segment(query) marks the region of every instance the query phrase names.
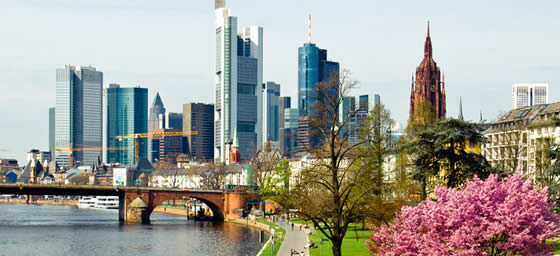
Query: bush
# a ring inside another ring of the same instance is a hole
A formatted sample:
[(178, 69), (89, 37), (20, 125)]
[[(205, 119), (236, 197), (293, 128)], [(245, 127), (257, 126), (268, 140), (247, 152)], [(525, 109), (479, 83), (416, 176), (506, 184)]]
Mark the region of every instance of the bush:
[(545, 243), (546, 239), (556, 237), (559, 230), (559, 216), (552, 211), (553, 203), (548, 202), (546, 188), (540, 191), (532, 186), (531, 181), (518, 174), (516, 174), (499, 181), (497, 175), (491, 175), (487, 180), (483, 181), (477, 178), (468, 182), (462, 190), (439, 187), (435, 191), (437, 200), (433, 201), (429, 199), (424, 201), (416, 207), (403, 207), (401, 214), (396, 217), (394, 224), (373, 228), (372, 242), (367, 242), (371, 255), (552, 255), (552, 247)]

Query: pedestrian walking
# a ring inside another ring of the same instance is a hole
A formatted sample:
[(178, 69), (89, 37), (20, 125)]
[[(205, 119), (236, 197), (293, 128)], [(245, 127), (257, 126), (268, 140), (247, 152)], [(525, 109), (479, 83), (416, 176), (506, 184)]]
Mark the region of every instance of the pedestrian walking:
[(294, 229), (294, 223), (291, 223), (291, 228), (293, 232)]

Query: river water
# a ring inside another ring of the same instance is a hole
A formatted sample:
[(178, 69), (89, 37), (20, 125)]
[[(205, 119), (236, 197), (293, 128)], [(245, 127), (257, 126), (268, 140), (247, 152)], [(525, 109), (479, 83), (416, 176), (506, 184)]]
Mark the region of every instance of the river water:
[(18, 256), (23, 255), (42, 255), (51, 256), (67, 255), (92, 256), (117, 255), (121, 256), (130, 255), (183, 255), (187, 256), (222, 255), (256, 255), (262, 246), (259, 242), (259, 230), (231, 223), (194, 222), (180, 216), (152, 213), (150, 225), (126, 225), (118, 223), (118, 210), (83, 209), (61, 206), (4, 204), (0, 204), (0, 255)]

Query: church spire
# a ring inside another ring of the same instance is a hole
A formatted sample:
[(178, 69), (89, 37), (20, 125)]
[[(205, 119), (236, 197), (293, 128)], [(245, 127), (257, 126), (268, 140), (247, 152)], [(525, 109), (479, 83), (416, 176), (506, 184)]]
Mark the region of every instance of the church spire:
[(429, 20), (427, 23), (427, 35), (425, 45), (425, 58), (432, 58), (432, 46), (430, 34)]
[(459, 112), (458, 119), (464, 120), (462, 106), (462, 98), (460, 97)]

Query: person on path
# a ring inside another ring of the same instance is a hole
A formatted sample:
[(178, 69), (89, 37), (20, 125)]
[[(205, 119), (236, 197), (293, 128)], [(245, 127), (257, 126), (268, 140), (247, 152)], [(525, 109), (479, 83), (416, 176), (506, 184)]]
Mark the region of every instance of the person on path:
[(291, 228), (293, 232), (294, 229), (294, 223), (291, 223)]

